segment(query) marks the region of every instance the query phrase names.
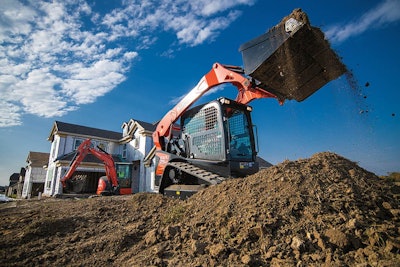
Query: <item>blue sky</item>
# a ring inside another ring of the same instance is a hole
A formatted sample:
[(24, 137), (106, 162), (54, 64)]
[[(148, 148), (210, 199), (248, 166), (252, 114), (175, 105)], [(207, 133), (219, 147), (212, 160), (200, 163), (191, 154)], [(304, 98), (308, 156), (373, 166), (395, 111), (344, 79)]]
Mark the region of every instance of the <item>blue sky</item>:
[[(253, 101), (253, 123), (257, 125), (261, 157), (275, 164), (287, 159), (292, 160), (308, 157), (318, 152), (331, 151), (344, 156), (377, 175), (400, 170), (400, 109), (397, 102), (400, 97), (400, 49), (400, 0), (364, 1), (325, 1), (317, 4), (313, 1), (282, 0), (278, 1), (245, 0), (195, 1), (168, 0), (116, 1), (62, 0), (56, 1), (2, 0), (0, 8), (0, 185), (7, 185), (9, 176), (24, 166), (29, 151), (48, 152), (51, 145), (47, 138), (55, 120), (121, 132), (121, 124), (131, 118), (151, 122), (157, 121), (172, 108), (177, 99), (189, 91), (210, 68), (214, 62), (242, 66), (241, 54), (237, 51), (240, 45), (263, 33), (296, 8), (301, 8), (308, 14), (312, 24), (321, 28), (344, 62), (354, 75), (358, 86), (356, 90), (351, 87), (344, 76), (330, 83), (303, 102), (288, 101), (282, 106), (272, 99), (262, 99)], [(237, 92), (234, 87), (227, 86), (223, 89), (203, 97), (199, 103), (223, 96), (234, 98)]]

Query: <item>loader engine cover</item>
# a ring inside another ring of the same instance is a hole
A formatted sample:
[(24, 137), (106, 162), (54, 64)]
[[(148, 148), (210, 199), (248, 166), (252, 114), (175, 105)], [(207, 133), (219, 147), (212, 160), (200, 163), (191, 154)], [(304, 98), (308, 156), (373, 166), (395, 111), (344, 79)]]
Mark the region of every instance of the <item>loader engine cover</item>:
[(332, 50), (329, 43), (325, 38), (324, 34), (319, 28), (311, 26), (306, 13), (299, 9), (295, 9), (290, 15), (286, 17), (277, 25), (264, 34), (240, 46), (239, 50), (242, 54), (245, 73), (259, 82), (259, 86), (276, 95), (282, 99), (294, 99), (300, 102), (304, 100), (326, 84), (331, 81), (337, 78), (347, 71), (345, 66), (340, 60), (336, 53)]

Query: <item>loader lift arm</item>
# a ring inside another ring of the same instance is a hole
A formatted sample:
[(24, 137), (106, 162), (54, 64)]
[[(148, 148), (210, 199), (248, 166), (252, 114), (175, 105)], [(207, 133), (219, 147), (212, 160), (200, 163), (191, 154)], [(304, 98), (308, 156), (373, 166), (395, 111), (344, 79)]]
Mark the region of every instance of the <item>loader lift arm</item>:
[(103, 161), (105, 167), (106, 175), (113, 188), (113, 192), (117, 190), (119, 186), (118, 184), (117, 175), (115, 167), (115, 163), (111, 155), (99, 147), (95, 148), (91, 147), (91, 139), (87, 139), (79, 145), (78, 149), (77, 147), (76, 153), (70, 164), (70, 168), (69, 169), (61, 180), (60, 180), (64, 188), (67, 187), (67, 180), (70, 179), (77, 168), (89, 153), (93, 154), (97, 158)]
[(170, 139), (172, 133), (173, 125), (189, 107), (208, 91), (214, 87), (226, 83), (230, 83), (238, 88), (238, 92), (235, 101), (242, 104), (247, 104), (255, 99), (266, 98), (274, 98), (278, 99), (279, 103), (283, 104), (284, 100), (279, 98), (275, 95), (255, 85), (254, 81), (251, 80), (243, 75), (245, 71), (240, 67), (215, 63), (210, 71), (202, 77), (196, 86), (172, 109), (162, 118), (158, 124), (156, 129), (153, 134), (153, 141), (157, 150), (164, 150), (164, 138)]

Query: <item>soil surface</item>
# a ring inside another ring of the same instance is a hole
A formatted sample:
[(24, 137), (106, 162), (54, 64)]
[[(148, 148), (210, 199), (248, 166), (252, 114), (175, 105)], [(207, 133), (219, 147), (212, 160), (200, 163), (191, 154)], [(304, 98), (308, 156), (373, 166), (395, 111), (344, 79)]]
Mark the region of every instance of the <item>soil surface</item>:
[(0, 266), (311, 266), (400, 266), (400, 226), (399, 187), (363, 169), (353, 162), (333, 153), (324, 152), (316, 154), (310, 158), (284, 162), (243, 179), (232, 179), (201, 191), (185, 201), (170, 198), (156, 194), (143, 193), (126, 196), (62, 199), (49, 198), (40, 200), (24, 200), (0, 205)]

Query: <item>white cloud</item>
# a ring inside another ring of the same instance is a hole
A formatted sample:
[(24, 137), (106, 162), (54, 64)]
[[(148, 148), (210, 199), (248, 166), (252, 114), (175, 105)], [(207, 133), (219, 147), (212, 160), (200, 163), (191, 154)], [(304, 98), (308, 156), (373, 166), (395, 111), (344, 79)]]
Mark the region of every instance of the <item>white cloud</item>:
[(203, 0), (199, 0), (197, 1), (191, 1), (191, 5), (193, 9), (198, 11), (201, 15), (208, 16), (213, 15), (220, 12), (225, 11), (238, 5), (253, 5), (255, 1), (243, 0), (223, 0), (215, 1)]
[(22, 123), (20, 109), (18, 106), (12, 103), (0, 99), (0, 127), (7, 127), (20, 125)]
[(326, 31), (326, 35), (329, 40), (333, 42), (342, 42), (349, 38), (353, 36), (359, 35), (366, 31), (370, 29), (377, 28), (381, 27), (393, 22), (400, 20), (400, 0), (385, 0), (377, 6), (370, 10), (355, 21), (349, 23), (345, 25), (337, 25), (329, 27)]
[[(125, 80), (125, 76), (119, 71), (124, 69), (120, 64), (120, 63), (107, 60), (102, 60), (95, 62), (91, 67), (81, 67), (75, 70), (70, 70), (70, 79), (65, 79), (62, 85), (63, 93), (77, 104), (84, 104), (91, 103), (96, 100), (96, 98), (104, 95), (112, 90), (117, 85)], [(80, 88), (85, 88), (85, 90), (81, 90)]]
[(17, 1), (11, 0), (3, 0), (0, 6), (0, 26), (0, 43), (8, 41), (12, 41), (15, 35), (22, 34), (28, 34), (31, 30), (30, 20), (31, 21), (35, 20), (36, 12), (32, 8), (25, 6), (21, 3)]
[(201, 0), (197, 1), (177, 0), (165, 0), (161, 1), (156, 1), (157, 5), (152, 1), (142, 1), (138, 4), (134, 1), (126, 1), (126, 6), (115, 10), (103, 17), (102, 24), (106, 25), (111, 31), (111, 38), (115, 40), (124, 36), (133, 36), (145, 40), (149, 40), (148, 35), (142, 33), (152, 32), (159, 29), (174, 32), (180, 44), (191, 46), (195, 46), (203, 43), (206, 41), (211, 41), (218, 36), (220, 32), (229, 26), (241, 13), (233, 8), (245, 5), (249, 6), (254, 4), (255, 0), (223, 0), (217, 1)]
[(112, 90), (125, 80), (132, 63), (139, 55), (132, 47), (139, 49), (147, 49), (157, 42), (159, 30), (174, 34), (178, 41), (165, 48), (171, 56), (173, 52), (171, 45), (195, 46), (213, 40), (239, 16), (238, 6), (252, 5), (255, 0), (188, 1), (184, 0), (161, 0), (123, 1), (120, 6), (105, 14), (95, 11), (98, 2), (82, 0), (22, 0), (2, 0), (0, 7), (0, 127), (14, 126), (22, 124), (22, 115), (31, 114), (43, 117), (62, 116), (84, 104), (92, 103)]

